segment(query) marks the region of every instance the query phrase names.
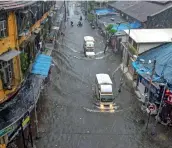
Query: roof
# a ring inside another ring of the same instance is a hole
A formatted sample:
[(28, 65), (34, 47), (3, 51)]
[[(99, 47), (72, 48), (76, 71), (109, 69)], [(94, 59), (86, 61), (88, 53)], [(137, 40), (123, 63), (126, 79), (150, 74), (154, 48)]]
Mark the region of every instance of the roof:
[[(153, 48), (146, 52), (140, 55), (136, 62), (133, 63), (133, 65), (137, 71), (139, 73), (143, 75), (144, 74), (149, 73), (147, 72), (151, 73), (152, 68), (152, 64), (141, 64), (142, 63), (138, 62), (139, 60), (140, 59), (144, 59), (146, 63), (147, 61), (156, 59), (156, 62), (155, 71), (158, 76), (162, 76), (162, 74), (164, 75), (164, 79), (168, 81), (171, 85), (172, 83), (172, 76), (171, 78), (172, 72), (172, 43), (167, 43), (169, 44), (164, 44), (158, 47)], [(157, 76), (155, 77), (154, 75), (154, 81), (157, 80), (158, 82), (158, 78)]]
[(109, 5), (114, 8), (118, 10), (121, 10), (122, 11), (135, 4), (139, 2), (137, 1), (118, 1), (114, 2), (110, 2)]
[(91, 36), (84, 36), (84, 40), (87, 41), (94, 41), (94, 38)]
[[(100, 17), (100, 19), (96, 20), (100, 23), (113, 24), (121, 22), (122, 22), (126, 21), (119, 15), (116, 14), (112, 15), (104, 16)], [(111, 20), (111, 18), (114, 18), (114, 21)]]
[(0, 9), (3, 10), (17, 9), (25, 7), (33, 4), (37, 2), (35, 1), (24, 1), (26, 0), (23, 1), (9, 0), (5, 1), (0, 1)]
[(48, 76), (48, 73), (51, 65), (52, 59), (52, 57), (44, 55), (45, 54), (40, 54), (36, 59), (34, 65), (33, 63), (32, 72), (34, 74), (36, 74), (44, 76)]
[(100, 87), (101, 93), (112, 93), (112, 85), (101, 85)]
[(114, 7), (114, 8), (119, 10), (131, 17), (137, 19), (139, 21), (143, 22), (147, 21), (147, 17), (157, 13), (165, 9), (170, 6), (172, 6), (172, 3), (168, 2), (170, 3), (155, 3), (147, 1), (132, 1), (128, 2), (124, 1), (117, 1), (119, 2), (115, 2), (112, 4), (109, 5)]
[(96, 74), (96, 79), (97, 77), (98, 84), (112, 84), (112, 82), (109, 75), (107, 74)]
[(123, 31), (130, 28), (131, 29), (136, 29), (141, 27), (141, 24), (138, 22), (134, 22), (130, 23), (122, 23), (119, 25), (114, 25), (113, 28), (114, 29), (118, 31)]
[(20, 54), (20, 51), (15, 50), (11, 50), (8, 52), (6, 52), (1, 55), (0, 56), (0, 60), (4, 61), (8, 61), (12, 59)]
[(115, 13), (115, 11), (111, 9), (107, 9), (106, 8), (102, 9), (96, 9), (95, 12), (97, 15), (104, 15), (111, 14)]
[[(129, 36), (137, 43), (165, 43), (165, 42), (167, 43), (172, 41), (172, 29), (132, 29), (130, 30), (130, 34)], [(129, 30), (123, 30), (128, 34), (129, 34)]]

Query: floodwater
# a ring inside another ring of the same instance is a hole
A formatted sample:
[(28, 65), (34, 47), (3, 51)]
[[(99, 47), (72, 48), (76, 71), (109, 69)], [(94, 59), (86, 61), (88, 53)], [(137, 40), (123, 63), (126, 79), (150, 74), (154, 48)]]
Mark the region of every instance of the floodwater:
[[(133, 93), (128, 81), (125, 83), (120, 94), (116, 94), (120, 83), (121, 72), (119, 67), (120, 63), (120, 59), (118, 54), (114, 54), (110, 48), (104, 56), (103, 50), (105, 46), (103, 42), (103, 38), (99, 35), (97, 30), (92, 30), (87, 20), (83, 20), (83, 27), (77, 27), (76, 25), (79, 19), (80, 15), (82, 15), (80, 8), (75, 5), (78, 2), (71, 2), (68, 4), (69, 14), (69, 19), (66, 25), (65, 35), (64, 39), (58, 40), (59, 48), (54, 50), (52, 55), (54, 64), (49, 82), (46, 86), (43, 93), (44, 97), (41, 98), (40, 118), (40, 123), (39, 127), (41, 132), (42, 138), (36, 142), (37, 148), (52, 148), (56, 147), (61, 148), (134, 148), (161, 148), (170, 147), (171, 141), (170, 137), (171, 133), (169, 129), (161, 126), (163, 125), (157, 125), (156, 130), (156, 135), (150, 135), (154, 124), (154, 120), (152, 117), (147, 130), (146, 131), (145, 127), (148, 117), (141, 112), (138, 101)], [(116, 108), (115, 112), (102, 112), (94, 107), (94, 97), (95, 75), (98, 73), (107, 73), (112, 77), (114, 73), (113, 82), (114, 92), (116, 95)], [(83, 37), (87, 35), (93, 36), (96, 40), (96, 57), (92, 59), (86, 58), (83, 51)], [(74, 26), (70, 27), (70, 20), (74, 21)]]

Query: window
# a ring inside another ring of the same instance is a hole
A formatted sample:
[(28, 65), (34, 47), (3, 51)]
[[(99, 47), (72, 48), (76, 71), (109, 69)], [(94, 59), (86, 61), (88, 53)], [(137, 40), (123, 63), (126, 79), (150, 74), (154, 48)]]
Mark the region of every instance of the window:
[(6, 37), (7, 35), (7, 25), (6, 20), (2, 20), (4, 21), (0, 21), (0, 37)]
[(133, 38), (129, 37), (129, 43), (132, 44), (132, 39)]
[(17, 25), (18, 29), (18, 33), (19, 35), (23, 33), (23, 32), (27, 32), (31, 26), (34, 20), (34, 18), (32, 16), (31, 12), (28, 11), (30, 10), (22, 10), (24, 11), (19, 11), (17, 14), (17, 21), (18, 27)]
[(3, 83), (3, 87), (5, 88), (9, 88), (7, 89), (11, 88), (13, 75), (13, 60), (12, 59), (8, 61), (0, 61), (0, 68), (1, 78)]

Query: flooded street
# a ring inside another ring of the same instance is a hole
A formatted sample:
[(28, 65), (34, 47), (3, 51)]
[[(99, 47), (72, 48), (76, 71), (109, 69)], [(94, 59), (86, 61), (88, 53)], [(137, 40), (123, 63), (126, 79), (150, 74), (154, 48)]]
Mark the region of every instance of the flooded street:
[[(83, 20), (83, 27), (77, 27), (76, 25), (79, 20), (81, 13), (80, 7), (76, 7), (75, 3), (70, 2), (68, 6), (69, 12), (69, 19), (66, 23), (66, 27), (64, 40), (60, 40), (58, 49), (54, 49), (52, 54), (53, 58), (54, 66), (51, 73), (50, 80), (44, 91), (44, 96), (41, 101), (42, 103), (40, 117), (40, 128), (44, 131), (41, 139), (37, 141), (37, 147), (40, 148), (102, 148), (145, 148), (143, 147), (156, 148), (165, 147), (165, 143), (163, 146), (159, 143), (154, 142), (146, 135), (145, 137), (145, 124), (141, 122), (143, 114), (141, 113), (137, 100), (130, 87), (126, 84), (119, 95), (116, 94), (120, 83), (121, 71), (118, 70), (121, 62), (120, 61), (119, 55), (113, 53), (110, 48), (105, 54), (103, 53), (104, 49), (103, 37), (99, 35), (97, 30), (92, 30), (87, 20)], [(114, 113), (102, 112), (94, 106), (95, 76), (99, 73), (105, 73), (109, 74), (113, 82), (114, 92), (116, 95), (116, 104), (117, 108)], [(91, 59), (84, 56), (83, 43), (83, 38), (88, 35), (95, 37), (95, 50), (96, 54), (95, 58)], [(71, 19), (75, 24), (71, 28), (70, 24)], [(116, 70), (114, 77), (112, 79), (112, 73)]]

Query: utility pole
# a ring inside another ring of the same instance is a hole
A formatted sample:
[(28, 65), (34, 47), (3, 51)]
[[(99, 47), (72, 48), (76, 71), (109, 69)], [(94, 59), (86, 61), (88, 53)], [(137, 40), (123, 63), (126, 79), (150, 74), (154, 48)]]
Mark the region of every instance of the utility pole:
[(152, 82), (153, 76), (155, 72), (156, 60), (154, 60), (153, 65), (152, 72), (149, 83), (148, 93), (148, 97), (146, 101), (146, 105), (149, 103), (150, 99), (150, 93)]
[[(150, 91), (151, 89), (153, 76), (155, 72), (156, 60), (154, 60), (153, 65), (152, 72), (149, 83), (148, 94), (148, 99), (146, 96), (145, 105), (146, 105), (145, 107), (146, 109), (150, 100)], [(151, 112), (150, 110), (148, 117), (147, 123), (146, 126), (146, 130), (148, 127), (149, 122), (150, 118)], [(165, 91), (164, 90), (164, 92), (165, 92)]]
[(65, 0), (64, 1), (64, 7), (65, 11), (64, 9), (65, 13), (64, 11), (65, 15), (65, 22), (66, 20), (66, 5)]
[(163, 93), (161, 97), (161, 101), (160, 104), (157, 115), (156, 121), (156, 122), (151, 133), (153, 136), (155, 133), (155, 129), (158, 123), (158, 119), (157, 118), (159, 118), (160, 111), (161, 111), (163, 101), (164, 101), (165, 92), (167, 87), (168, 82), (167, 81), (164, 87)]

